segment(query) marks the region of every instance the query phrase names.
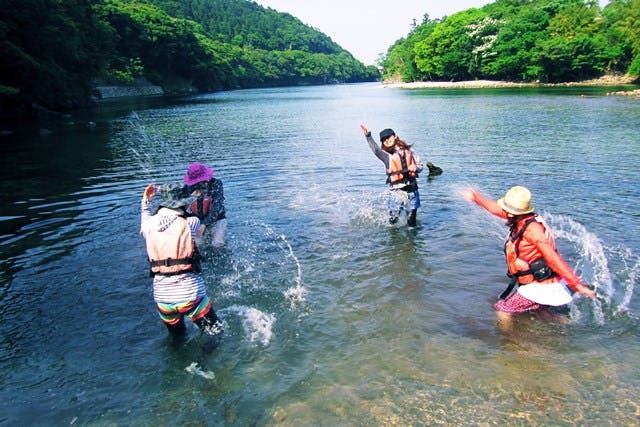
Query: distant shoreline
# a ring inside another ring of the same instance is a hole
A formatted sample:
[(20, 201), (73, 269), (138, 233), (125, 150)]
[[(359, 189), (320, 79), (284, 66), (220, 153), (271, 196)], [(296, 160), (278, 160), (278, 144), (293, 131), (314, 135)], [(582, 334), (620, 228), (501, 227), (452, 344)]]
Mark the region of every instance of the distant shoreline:
[[(614, 86), (637, 85), (635, 78), (628, 76), (607, 75), (600, 78), (578, 82), (556, 83), (537, 83), (533, 82), (529, 83), (487, 80), (455, 81), (444, 82), (426, 81), (403, 83), (383, 82), (384, 88), (417, 89), (427, 89), (432, 88), (445, 89), (468, 88), (514, 88), (537, 87), (571, 87), (594, 86)], [(628, 94), (628, 92), (623, 92), (622, 94)], [(615, 92), (616, 95), (621, 93)], [(631, 92), (639, 92), (635, 90)]]

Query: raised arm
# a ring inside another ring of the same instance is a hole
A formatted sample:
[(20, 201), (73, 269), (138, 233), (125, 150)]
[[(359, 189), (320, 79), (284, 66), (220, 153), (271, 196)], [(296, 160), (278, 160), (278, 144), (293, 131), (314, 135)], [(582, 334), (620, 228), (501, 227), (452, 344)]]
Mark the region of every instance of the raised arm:
[(506, 220), (508, 217), (507, 213), (493, 200), (486, 197), (476, 190), (471, 188), (465, 190), (463, 194), (466, 200), (473, 202), (477, 204), (490, 213), (496, 216)]
[(155, 196), (157, 192), (156, 186), (154, 184), (150, 184), (145, 188), (141, 201), (141, 224), (140, 231), (141, 235), (145, 235), (144, 231), (145, 225), (152, 216), (151, 207), (151, 201)]
[(373, 138), (370, 131), (368, 129), (363, 123), (360, 126), (366, 138), (368, 144), (373, 153), (382, 161), (385, 163), (385, 167), (389, 168), (389, 159), (390, 155), (386, 152), (380, 148)]

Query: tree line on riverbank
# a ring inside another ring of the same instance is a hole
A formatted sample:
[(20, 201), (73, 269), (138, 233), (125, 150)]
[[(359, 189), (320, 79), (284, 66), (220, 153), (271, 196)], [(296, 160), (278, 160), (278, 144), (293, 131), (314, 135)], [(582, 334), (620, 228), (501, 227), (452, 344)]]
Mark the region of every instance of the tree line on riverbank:
[(426, 14), (421, 25), (414, 25), (408, 36), (395, 42), (380, 61), (384, 69), (383, 78), (388, 81), (458, 81), (482, 79), (518, 82), (532, 82), (559, 83), (595, 78), (607, 73), (627, 74), (636, 77), (640, 76), (640, 0), (612, 0), (602, 9), (596, 0), (497, 0), (480, 8), (471, 8), (441, 19), (432, 20)]
[(168, 94), (195, 90), (202, 92), (222, 89), (347, 82), (374, 81), (380, 77), (377, 67), (367, 67), (323, 33), (304, 24), (296, 18), (246, 0), (0, 0), (0, 113), (18, 110), (25, 112), (36, 105), (55, 110), (65, 110), (85, 106), (91, 101), (97, 82), (108, 85), (133, 85), (143, 80), (161, 86)]

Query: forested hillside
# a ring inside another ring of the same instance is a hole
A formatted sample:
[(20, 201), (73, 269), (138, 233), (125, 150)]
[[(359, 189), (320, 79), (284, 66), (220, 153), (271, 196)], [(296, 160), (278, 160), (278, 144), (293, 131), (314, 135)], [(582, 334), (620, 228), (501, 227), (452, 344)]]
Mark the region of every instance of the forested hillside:
[(567, 82), (599, 77), (606, 73), (619, 73), (640, 76), (640, 0), (612, 0), (602, 10), (596, 0), (498, 0), (479, 9), (475, 8), (465, 10), (442, 19), (431, 20), (426, 15), (422, 24), (391, 46), (382, 62), (384, 79), (408, 82), (422, 80), (458, 80), (491, 79), (514, 81)]
[(18, 109), (26, 112), (36, 105), (55, 110), (63, 110), (88, 105), (93, 94), (92, 88), (98, 81), (104, 84), (134, 84), (142, 79), (161, 86), (168, 92), (180, 92), (188, 90), (207, 91), (234, 88), (369, 81), (380, 78), (376, 67), (366, 67), (328, 37), (290, 15), (266, 9), (251, 1), (241, 0), (0, 0), (0, 111), (4, 113)]

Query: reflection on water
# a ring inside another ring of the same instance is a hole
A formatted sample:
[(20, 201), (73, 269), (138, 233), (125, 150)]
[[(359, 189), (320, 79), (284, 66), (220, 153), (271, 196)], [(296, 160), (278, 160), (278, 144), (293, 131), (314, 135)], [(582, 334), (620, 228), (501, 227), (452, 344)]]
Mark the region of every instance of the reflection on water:
[[(493, 425), (638, 424), (638, 299), (633, 297), (639, 274), (638, 179), (640, 106), (635, 100), (607, 97), (593, 88), (585, 99), (576, 89), (565, 91), (402, 91), (362, 85), (234, 91), (134, 106), (114, 104), (96, 112), (2, 134), (0, 190), (4, 200), (0, 223), (2, 329), (0, 421), (25, 424), (120, 424), (402, 425), (463, 424)], [(206, 247), (203, 275), (226, 329), (222, 345), (202, 360), (199, 330), (191, 326), (187, 342), (178, 345), (170, 340), (155, 312), (139, 224), (139, 200), (146, 183), (180, 181), (188, 165), (197, 160), (212, 165), (225, 186), (229, 224), (225, 249)], [(584, 280), (598, 289), (598, 301), (576, 298), (569, 308), (570, 324), (560, 324), (522, 315), (508, 332), (496, 327), (492, 304), (506, 285), (501, 241), (507, 230), (500, 222), (462, 200), (461, 189), (471, 185), (496, 198), (515, 183), (531, 187), (537, 208), (556, 232), (559, 249)], [(387, 224), (383, 169), (361, 136), (360, 122), (375, 131), (391, 126), (423, 156), (445, 170), (434, 180), (420, 179), (422, 202), (415, 230)]]

